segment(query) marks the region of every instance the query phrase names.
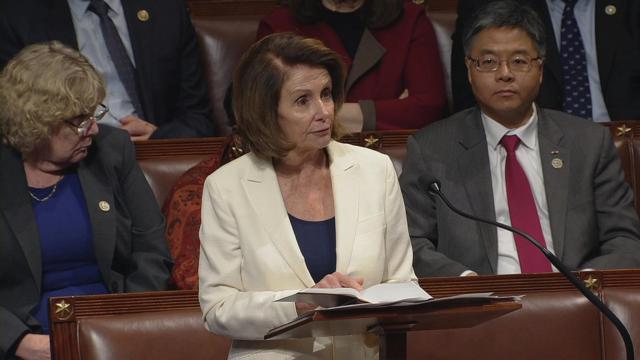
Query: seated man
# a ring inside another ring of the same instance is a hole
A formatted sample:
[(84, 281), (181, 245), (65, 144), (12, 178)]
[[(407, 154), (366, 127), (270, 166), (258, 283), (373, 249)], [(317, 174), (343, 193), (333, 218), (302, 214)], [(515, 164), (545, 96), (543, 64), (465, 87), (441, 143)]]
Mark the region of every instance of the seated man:
[(506, 223), (529, 233), (542, 245), (554, 253), (571, 269), (594, 268), (630, 268), (640, 266), (640, 223), (633, 205), (633, 193), (624, 179), (619, 159), (608, 129), (574, 116), (537, 106), (534, 102), (542, 82), (545, 47), (544, 29), (539, 18), (531, 8), (513, 1), (491, 2), (480, 11), (464, 36), (468, 80), (478, 105), (424, 128), (408, 140), (408, 151), (400, 180), (406, 206), (414, 254), (414, 268), (418, 276), (453, 276), (469, 274), (504, 274), (554, 271), (548, 261), (523, 239), (503, 230), (460, 217), (445, 206), (440, 200), (429, 197), (423, 181), (435, 178), (441, 182), (441, 189), (455, 206), (476, 216)]
[(133, 2), (118, 0), (28, 0), (22, 1), (0, 0), (0, 69), (19, 51), (27, 45), (47, 41), (56, 40), (79, 50), (105, 78), (107, 85), (107, 95), (105, 103), (111, 111), (100, 123), (124, 128), (134, 140), (145, 140), (149, 138), (167, 138), (213, 136), (214, 130), (209, 100), (199, 56), (194, 28), (183, 0), (166, 0), (162, 1), (142, 0)]
[[(521, 4), (530, 6), (542, 20), (547, 40), (544, 77), (536, 103), (543, 107), (561, 110), (579, 116), (599, 121), (640, 119), (640, 61), (640, 2), (636, 0), (605, 1), (595, 0), (517, 0)], [(475, 101), (467, 80), (467, 74), (462, 46), (462, 37), (465, 29), (475, 17), (474, 12), (485, 4), (496, 0), (459, 0), (458, 15), (454, 36), (451, 61), (454, 108), (458, 111), (473, 106)]]

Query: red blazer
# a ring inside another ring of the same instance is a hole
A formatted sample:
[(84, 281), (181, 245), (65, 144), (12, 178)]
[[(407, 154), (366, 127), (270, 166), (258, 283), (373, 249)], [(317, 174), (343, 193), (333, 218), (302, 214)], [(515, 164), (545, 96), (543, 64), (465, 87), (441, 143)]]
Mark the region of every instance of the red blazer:
[[(293, 32), (304, 36), (316, 38), (341, 55), (349, 71), (346, 84), (347, 94), (347, 102), (359, 102), (365, 118), (364, 130), (412, 129), (419, 128), (442, 117), (446, 106), (446, 100), (443, 70), (433, 26), (427, 18), (423, 7), (406, 2), (402, 17), (391, 25), (381, 29), (365, 29), (358, 49), (353, 59), (348, 54), (334, 30), (326, 23), (318, 23), (307, 25), (297, 23), (289, 8), (278, 8), (270, 15), (262, 19), (257, 34), (258, 39), (275, 32)], [(406, 88), (410, 96), (403, 99), (398, 99)]]

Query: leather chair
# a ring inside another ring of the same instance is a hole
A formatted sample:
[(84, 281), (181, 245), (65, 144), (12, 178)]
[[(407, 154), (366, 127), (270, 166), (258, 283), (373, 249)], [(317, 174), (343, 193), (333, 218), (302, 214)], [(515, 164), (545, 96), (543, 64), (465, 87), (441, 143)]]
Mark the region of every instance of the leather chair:
[[(435, 298), (467, 293), (492, 292), (501, 295), (524, 295), (521, 309), (470, 328), (410, 332), (407, 337), (407, 354), (409, 359), (431, 359), (448, 360), (471, 359), (574, 359), (587, 360), (624, 358), (624, 347), (616, 330), (559, 273), (420, 279), (420, 285)], [(226, 359), (230, 344), (230, 340), (207, 332), (204, 328), (196, 291), (170, 291), (166, 292), (116, 294), (51, 298), (50, 303), (53, 354), (55, 359), (73, 360), (132, 359)], [(578, 273), (628, 328), (634, 341), (640, 337), (640, 270), (610, 270)], [(640, 352), (640, 345), (635, 341), (636, 357)]]

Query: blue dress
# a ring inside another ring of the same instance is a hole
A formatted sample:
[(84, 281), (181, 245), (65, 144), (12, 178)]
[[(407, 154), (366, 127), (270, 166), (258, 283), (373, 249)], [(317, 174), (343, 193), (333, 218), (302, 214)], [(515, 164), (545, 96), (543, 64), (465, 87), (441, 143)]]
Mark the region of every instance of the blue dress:
[[(38, 227), (42, 259), (42, 291), (40, 303), (31, 313), (42, 325), (44, 333), (49, 333), (48, 304), (49, 297), (56, 296), (99, 294), (108, 293), (98, 267), (93, 244), (92, 227), (82, 188), (77, 173), (73, 172), (66, 175), (57, 185), (55, 192), (50, 198), (44, 201), (32, 200), (36, 221)], [(29, 188), (30, 192), (39, 199), (45, 199), (53, 190), (53, 186), (45, 189)]]

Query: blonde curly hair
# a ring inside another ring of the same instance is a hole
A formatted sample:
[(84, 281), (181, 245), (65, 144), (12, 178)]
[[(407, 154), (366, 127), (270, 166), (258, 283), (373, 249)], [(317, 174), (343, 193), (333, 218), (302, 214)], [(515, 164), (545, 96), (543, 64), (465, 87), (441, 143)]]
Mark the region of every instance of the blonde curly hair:
[(54, 128), (65, 120), (84, 115), (92, 114), (105, 97), (105, 88), (104, 81), (87, 59), (77, 51), (55, 41), (27, 46), (8, 62), (0, 75), (0, 135), (4, 143), (20, 151), (24, 156), (28, 156), (39, 144), (48, 141)]

